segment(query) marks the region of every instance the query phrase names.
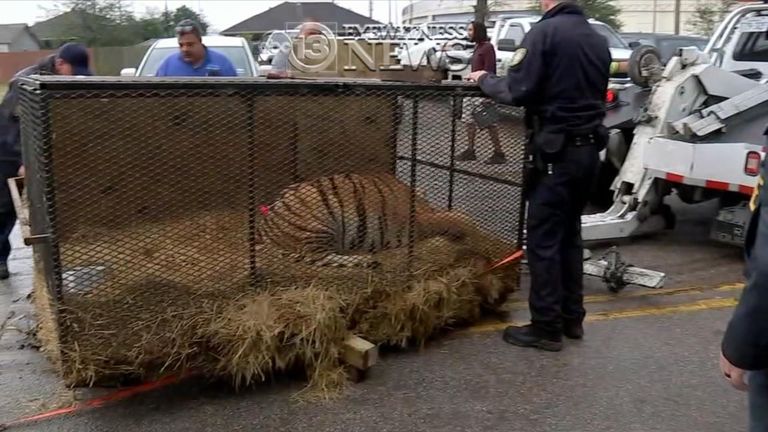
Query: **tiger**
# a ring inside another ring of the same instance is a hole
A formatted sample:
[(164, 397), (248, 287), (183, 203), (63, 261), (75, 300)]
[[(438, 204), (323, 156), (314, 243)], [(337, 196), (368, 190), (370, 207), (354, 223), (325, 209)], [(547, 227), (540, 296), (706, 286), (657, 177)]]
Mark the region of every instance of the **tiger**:
[[(265, 213), (256, 229), (256, 244), (268, 245), (289, 255), (294, 260), (317, 266), (348, 267), (374, 267), (378, 265), (370, 254), (388, 249), (405, 247), (412, 241), (418, 241), (437, 236), (444, 236), (452, 240), (459, 240), (465, 235), (468, 217), (455, 211), (437, 210), (423, 197), (393, 175), (388, 173), (360, 174), (349, 173), (320, 177), (287, 186)], [(413, 221), (410, 219), (413, 201)], [(410, 227), (415, 227), (413, 234)]]

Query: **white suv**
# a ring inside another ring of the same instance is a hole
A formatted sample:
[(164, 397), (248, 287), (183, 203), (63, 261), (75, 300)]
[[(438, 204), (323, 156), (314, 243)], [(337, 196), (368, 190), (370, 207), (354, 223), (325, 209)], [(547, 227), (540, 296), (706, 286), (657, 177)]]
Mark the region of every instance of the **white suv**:
[[(214, 36), (203, 36), (203, 44), (225, 55), (232, 63), (239, 77), (254, 77), (259, 76), (259, 69), (251, 51), (250, 45), (243, 37)], [(158, 68), (165, 58), (179, 51), (177, 38), (164, 38), (156, 41), (147, 51), (138, 68), (126, 68), (121, 71), (120, 76), (154, 76)]]

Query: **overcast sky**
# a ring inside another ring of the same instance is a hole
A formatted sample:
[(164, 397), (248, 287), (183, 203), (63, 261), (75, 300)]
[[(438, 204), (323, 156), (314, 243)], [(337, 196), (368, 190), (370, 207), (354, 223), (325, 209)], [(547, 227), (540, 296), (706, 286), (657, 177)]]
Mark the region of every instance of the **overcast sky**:
[[(283, 2), (282, 1), (260, 0), (191, 0), (183, 1), (167, 0), (169, 9), (174, 9), (182, 5), (186, 5), (192, 9), (201, 11), (212, 25), (214, 29), (219, 31), (227, 28), (249, 17), (262, 12)], [(57, 5), (57, 1), (9, 0), (0, 0), (0, 24), (15, 23), (25, 23), (32, 24), (48, 17), (44, 8), (50, 9)], [(409, 4), (411, 0), (374, 0), (373, 18), (381, 22), (388, 22), (391, 4), (392, 22), (400, 22), (402, 8)], [(134, 12), (139, 15), (145, 12), (147, 8), (164, 9), (166, 1), (162, 0), (126, 0), (125, 3), (131, 5)], [(367, 16), (369, 11), (369, 0), (336, 0), (336, 4), (361, 14)], [(318, 0), (303, 0), (305, 3)]]

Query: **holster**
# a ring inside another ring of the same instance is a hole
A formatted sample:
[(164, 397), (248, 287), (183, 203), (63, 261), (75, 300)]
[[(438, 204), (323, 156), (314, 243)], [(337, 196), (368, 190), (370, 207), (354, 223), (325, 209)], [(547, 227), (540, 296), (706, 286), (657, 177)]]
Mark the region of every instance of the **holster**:
[(548, 164), (553, 164), (561, 160), (564, 148), (567, 144), (566, 140), (567, 138), (566, 134), (561, 131), (550, 127), (542, 126), (539, 116), (532, 116), (531, 120), (528, 144), (528, 153), (532, 156), (531, 160), (534, 169), (545, 173)]

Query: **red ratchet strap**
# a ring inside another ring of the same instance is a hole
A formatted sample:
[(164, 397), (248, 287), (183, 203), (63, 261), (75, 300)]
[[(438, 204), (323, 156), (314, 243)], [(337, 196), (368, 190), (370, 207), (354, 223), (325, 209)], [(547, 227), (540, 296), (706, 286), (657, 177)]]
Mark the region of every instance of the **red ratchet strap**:
[(4, 431), (11, 427), (20, 425), (31, 422), (43, 420), (77, 412), (92, 408), (102, 407), (108, 403), (117, 401), (131, 397), (138, 394), (144, 393), (176, 383), (194, 374), (192, 372), (180, 375), (172, 375), (158, 380), (119, 390), (106, 395), (88, 400), (69, 407), (57, 409), (42, 413), (14, 420), (10, 422), (0, 424), (0, 431)]
[(521, 249), (495, 263), (489, 268), (481, 273), (486, 273), (497, 268), (510, 264), (519, 260), (522, 258), (524, 253), (522, 249)]

